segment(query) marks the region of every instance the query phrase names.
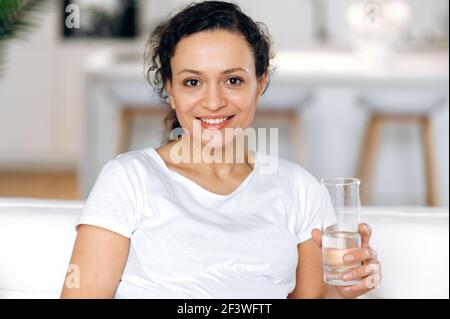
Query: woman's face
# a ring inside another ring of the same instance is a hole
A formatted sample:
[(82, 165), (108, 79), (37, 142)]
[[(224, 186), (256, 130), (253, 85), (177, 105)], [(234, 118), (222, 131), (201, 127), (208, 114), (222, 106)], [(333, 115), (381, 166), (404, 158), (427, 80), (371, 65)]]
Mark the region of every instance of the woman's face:
[[(203, 31), (181, 39), (177, 44), (174, 56), (171, 60), (172, 82), (166, 82), (166, 90), (170, 98), (171, 106), (176, 112), (179, 122), (184, 129), (188, 130), (190, 136), (201, 139), (201, 137), (193, 135), (194, 124), (201, 129), (201, 135), (207, 130), (216, 133), (213, 141), (202, 139), (202, 145), (209, 142), (209, 146), (220, 147), (234, 140), (225, 140), (225, 128), (240, 128), (245, 129), (251, 126), (259, 98), (267, 83), (266, 75), (259, 78), (256, 77), (253, 53), (244, 36), (239, 34), (221, 30)], [(206, 123), (199, 118), (210, 119), (218, 114), (220, 118), (233, 117), (222, 123), (217, 123), (213, 125)], [(217, 139), (217, 130), (221, 132), (222, 140)]]

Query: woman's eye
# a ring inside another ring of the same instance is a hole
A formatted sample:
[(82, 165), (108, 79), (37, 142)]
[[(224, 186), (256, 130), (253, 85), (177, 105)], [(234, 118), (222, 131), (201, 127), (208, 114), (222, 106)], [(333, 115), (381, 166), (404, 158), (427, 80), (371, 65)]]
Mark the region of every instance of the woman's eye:
[[(243, 82), (240, 78), (234, 77), (232, 77), (227, 79), (227, 83), (228, 83), (232, 86), (238, 86), (242, 84)], [(185, 86), (190, 87), (195, 87), (199, 86), (200, 82), (199, 80), (195, 79), (189, 79), (185, 81), (184, 82)]]
[(196, 87), (198, 85), (199, 81), (196, 79), (190, 79), (188, 80), (187, 80), (184, 82), (186, 86), (191, 87)]
[(228, 78), (227, 81), (233, 86), (237, 86), (241, 84), (242, 84), (243, 81), (239, 78), (235, 77), (230, 77), (232, 78)]

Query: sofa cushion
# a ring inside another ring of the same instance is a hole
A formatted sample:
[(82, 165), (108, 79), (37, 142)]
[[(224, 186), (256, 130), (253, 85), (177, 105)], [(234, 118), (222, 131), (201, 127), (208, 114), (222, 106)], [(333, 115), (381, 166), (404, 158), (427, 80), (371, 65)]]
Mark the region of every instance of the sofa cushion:
[(69, 262), (76, 234), (74, 224), (83, 205), (81, 201), (18, 199), (0, 199), (0, 298), (58, 298), (61, 291)]
[(382, 282), (379, 288), (371, 291), (366, 297), (375, 298), (449, 298), (449, 215), (448, 208), (406, 207), (364, 207), (361, 220), (368, 223), (374, 229), (370, 245), (377, 250), (378, 258), (382, 264)]
[[(83, 205), (84, 201), (41, 200), (26, 198), (0, 198), (0, 298), (59, 298), (76, 236), (74, 225)], [(383, 280), (381, 286), (367, 294), (363, 298), (449, 298), (449, 215), (448, 208), (405, 207), (363, 207), (362, 212), (362, 221), (370, 224), (374, 230), (371, 245), (377, 250), (382, 266)]]

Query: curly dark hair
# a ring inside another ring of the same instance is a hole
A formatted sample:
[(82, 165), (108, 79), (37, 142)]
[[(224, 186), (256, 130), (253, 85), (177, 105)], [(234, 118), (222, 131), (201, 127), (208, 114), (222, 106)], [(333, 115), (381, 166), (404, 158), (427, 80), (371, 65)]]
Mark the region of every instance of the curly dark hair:
[[(272, 70), (270, 62), (274, 55), (271, 49), (271, 40), (266, 25), (261, 22), (255, 22), (241, 10), (237, 4), (223, 1), (205, 1), (189, 4), (171, 18), (160, 23), (150, 35), (145, 51), (146, 71), (146, 77), (149, 82), (158, 93), (163, 103), (168, 103), (168, 96), (165, 90), (165, 83), (172, 80), (172, 73), (170, 61), (174, 54), (177, 43), (184, 37), (206, 30), (226, 30), (239, 33), (243, 35), (252, 49), (254, 55), (256, 75), (258, 79), (267, 72), (269, 76)], [(168, 134), (173, 130), (181, 126), (176, 116), (175, 110), (171, 109), (164, 120), (166, 141), (168, 141)], [(263, 93), (267, 90), (267, 85)]]

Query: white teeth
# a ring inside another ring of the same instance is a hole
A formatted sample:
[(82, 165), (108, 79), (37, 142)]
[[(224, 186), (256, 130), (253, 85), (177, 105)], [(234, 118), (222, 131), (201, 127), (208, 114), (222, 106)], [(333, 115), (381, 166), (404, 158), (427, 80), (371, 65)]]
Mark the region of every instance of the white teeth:
[(219, 119), (201, 119), (201, 121), (206, 123), (209, 124), (218, 124), (223, 122), (228, 118), (223, 118)]

